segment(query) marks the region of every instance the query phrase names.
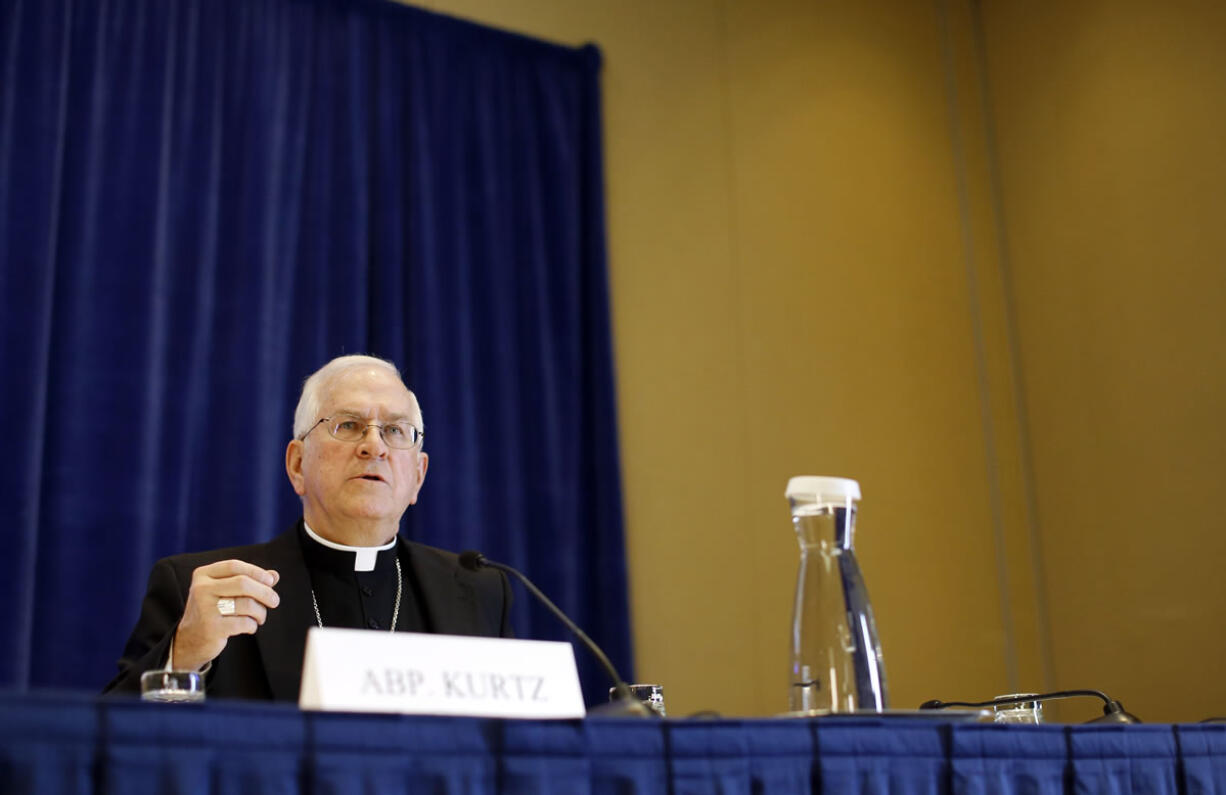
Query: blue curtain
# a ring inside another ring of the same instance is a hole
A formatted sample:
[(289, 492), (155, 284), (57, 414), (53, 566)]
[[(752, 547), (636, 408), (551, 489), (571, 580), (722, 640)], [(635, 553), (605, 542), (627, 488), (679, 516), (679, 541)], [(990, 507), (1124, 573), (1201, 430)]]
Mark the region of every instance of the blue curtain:
[[(284, 475), (283, 456), (299, 385), (307, 374), (334, 355), (367, 351), (396, 361), (423, 402), (431, 467), (420, 503), (406, 515), (404, 532), (416, 540), (453, 549), (475, 548), (527, 571), (629, 671), (630, 649), (605, 254), (598, 50), (562, 47), (395, 4), (370, 0), (0, 0), (0, 363), (6, 455), (0, 456), (0, 605), (0, 686), (98, 689), (108, 678), (133, 622), (153, 560), (177, 552), (266, 540), (293, 522), (301, 511)], [(565, 638), (564, 632), (523, 594), (513, 616), (520, 637)], [(604, 679), (579, 651), (589, 701), (603, 699)]]

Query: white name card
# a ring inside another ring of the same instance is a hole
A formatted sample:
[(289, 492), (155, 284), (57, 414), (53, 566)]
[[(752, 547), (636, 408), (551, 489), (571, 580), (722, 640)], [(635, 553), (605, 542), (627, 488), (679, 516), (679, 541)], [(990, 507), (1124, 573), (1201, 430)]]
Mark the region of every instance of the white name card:
[(316, 627), (309, 629), (299, 703), (302, 709), (510, 718), (582, 718), (586, 713), (570, 643)]

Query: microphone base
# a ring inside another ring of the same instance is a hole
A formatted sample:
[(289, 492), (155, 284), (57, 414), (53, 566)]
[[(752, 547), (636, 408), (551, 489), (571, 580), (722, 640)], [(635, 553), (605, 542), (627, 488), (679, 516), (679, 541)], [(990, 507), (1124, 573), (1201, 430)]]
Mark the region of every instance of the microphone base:
[(659, 714), (638, 700), (633, 698), (627, 699), (623, 698), (614, 700), (587, 710), (587, 717), (603, 717), (660, 719)]
[(1138, 724), (1143, 722), (1140, 719), (1123, 709), (1119, 702), (1114, 702), (1115, 709), (1086, 722), (1088, 724)]

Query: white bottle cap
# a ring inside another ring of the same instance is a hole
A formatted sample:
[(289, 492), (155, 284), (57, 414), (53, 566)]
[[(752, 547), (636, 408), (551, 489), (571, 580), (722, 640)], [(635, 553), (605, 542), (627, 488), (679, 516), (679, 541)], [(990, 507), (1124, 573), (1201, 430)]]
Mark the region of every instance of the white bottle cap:
[(807, 497), (820, 502), (825, 501), (842, 502), (861, 499), (860, 487), (856, 480), (836, 477), (814, 476), (797, 476), (789, 479), (785, 496), (790, 499)]

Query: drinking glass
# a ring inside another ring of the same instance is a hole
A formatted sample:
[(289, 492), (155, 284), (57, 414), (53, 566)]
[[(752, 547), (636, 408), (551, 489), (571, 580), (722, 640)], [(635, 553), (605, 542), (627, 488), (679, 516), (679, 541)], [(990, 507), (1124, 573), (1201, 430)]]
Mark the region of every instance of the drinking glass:
[[(993, 708), (994, 714), (993, 718), (995, 723), (1016, 724), (1039, 724), (1043, 723), (1041, 702), (1036, 701), (1025, 701), (1007, 705), (1000, 705)], [(999, 699), (1010, 698), (1016, 698), (1035, 695), (1028, 693), (1008, 694), (996, 697)]]
[[(654, 711), (661, 717), (666, 717), (666, 713), (663, 688), (660, 684), (629, 684), (627, 687), (632, 696)], [(617, 701), (617, 687), (612, 687), (609, 692), (610, 701)]]
[(144, 672), (141, 677), (141, 697), (143, 701), (164, 702), (199, 703), (205, 700), (204, 678), (199, 672), (158, 669)]

